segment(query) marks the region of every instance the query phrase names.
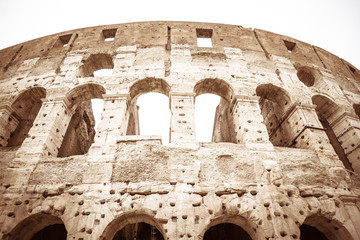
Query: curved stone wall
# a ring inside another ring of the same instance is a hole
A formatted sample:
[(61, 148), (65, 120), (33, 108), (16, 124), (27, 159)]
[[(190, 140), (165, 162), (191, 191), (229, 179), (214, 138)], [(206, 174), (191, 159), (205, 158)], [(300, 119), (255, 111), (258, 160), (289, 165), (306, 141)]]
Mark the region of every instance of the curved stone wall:
[[(77, 29), (29, 41), (0, 51), (0, 193), (0, 239), (44, 239), (38, 236), (63, 236), (66, 228), (67, 239), (122, 239), (126, 236), (148, 239), (214, 239), (242, 237), (246, 239), (299, 239), (315, 232), (329, 239), (360, 239), (360, 122), (359, 115), (360, 93), (360, 71), (349, 63), (318, 47), (284, 36), (261, 30), (220, 24), (181, 22), (142, 22)], [(169, 146), (162, 146), (159, 136), (139, 136), (138, 110), (135, 102), (140, 95), (149, 92), (158, 92), (168, 96), (171, 113)], [(221, 100), (216, 112), (212, 143), (196, 143), (194, 115), (194, 97), (205, 93), (218, 94)], [(90, 99), (103, 98), (104, 103), (101, 120), (95, 133)], [(96, 70), (112, 69), (110, 76), (96, 76)], [(197, 39), (205, 39), (209, 45), (203, 48)]]

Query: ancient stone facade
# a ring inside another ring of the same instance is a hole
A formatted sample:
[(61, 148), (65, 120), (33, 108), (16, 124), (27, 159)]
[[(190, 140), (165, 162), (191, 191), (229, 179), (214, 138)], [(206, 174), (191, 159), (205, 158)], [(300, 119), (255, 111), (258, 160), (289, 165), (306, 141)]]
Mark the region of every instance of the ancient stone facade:
[[(318, 47), (284, 36), (261, 30), (218, 24), (177, 22), (143, 22), (78, 29), (33, 40), (0, 51), (0, 194), (0, 239), (7, 239), (198, 239), (340, 239), (360, 240), (360, 71), (349, 63)], [(162, 146), (159, 136), (140, 136), (136, 99), (146, 92), (159, 92), (168, 96), (171, 113), (170, 146)], [(195, 97), (204, 93), (212, 93), (222, 97), (215, 117), (213, 143), (197, 143), (195, 136), (194, 109)], [(94, 98), (104, 99), (102, 117), (96, 132), (90, 102)], [(101, 69), (114, 69), (111, 76), (94, 77), (94, 72)], [(198, 37), (208, 41), (208, 47), (197, 46)]]

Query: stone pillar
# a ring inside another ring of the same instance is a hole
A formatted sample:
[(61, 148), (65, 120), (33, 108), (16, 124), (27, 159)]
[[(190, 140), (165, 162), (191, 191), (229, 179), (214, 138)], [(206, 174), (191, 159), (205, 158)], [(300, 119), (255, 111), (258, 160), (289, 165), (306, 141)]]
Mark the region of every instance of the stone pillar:
[(7, 146), (9, 138), (11, 133), (14, 132), (17, 127), (19, 123), (19, 119), (14, 116), (14, 111), (11, 107), (7, 105), (2, 105), (4, 106), (0, 106), (0, 147), (2, 147)]
[(359, 223), (360, 225), (360, 212), (357, 206), (356, 205), (357, 199), (358, 201), (358, 196), (354, 195), (343, 195), (339, 197), (343, 202), (346, 210), (352, 223), (352, 225), (346, 224), (347, 226), (347, 228), (354, 239), (360, 239), (360, 229), (358, 226)]
[(263, 117), (261, 113), (258, 101), (259, 97), (255, 97), (241, 96), (237, 95), (234, 99), (232, 108), (232, 112), (234, 127), (236, 134), (236, 142), (245, 144), (248, 147), (253, 148), (257, 148), (273, 150), (273, 146), (269, 140), (269, 136), (266, 127), (263, 123)]
[(344, 111), (335, 118), (329, 117), (328, 122), (333, 131), (341, 145), (348, 159), (351, 164), (354, 171), (360, 174), (360, 119), (355, 115), (348, 112)]
[(172, 145), (188, 147), (192, 147), (196, 145), (195, 121), (194, 110), (194, 93), (184, 92), (171, 92), (170, 95), (171, 122), (170, 125), (170, 144)]
[(38, 113), (34, 121), (33, 125), (28, 134), (29, 136), (24, 141), (17, 154), (26, 154), (30, 153), (34, 155), (46, 155), (57, 156), (59, 149), (61, 145), (67, 129), (69, 123), (74, 112), (74, 111), (69, 108), (68, 102), (66, 98), (59, 98), (52, 100), (42, 99), (43, 103), (41, 108)]
[[(317, 150), (326, 150), (334, 152), (333, 148), (330, 143), (326, 134), (325, 130), (322, 126), (317, 116), (314, 105), (303, 105), (295, 102), (285, 114), (280, 125), (271, 135), (271, 140), (274, 144), (278, 143), (281, 145), (280, 141), (287, 141), (287, 146), (294, 146), (298, 148), (305, 148)], [(284, 136), (285, 133), (288, 136)]]
[(122, 136), (126, 135), (127, 129), (127, 124), (128, 116), (127, 112), (128, 108), (129, 94), (105, 94), (103, 96), (104, 102), (103, 106), (103, 110), (101, 114), (101, 120), (98, 125), (94, 141), (94, 144), (90, 148), (89, 152), (92, 152), (93, 155), (95, 151), (99, 151), (100, 154), (105, 154), (109, 153), (114, 150), (114, 147), (118, 138)]

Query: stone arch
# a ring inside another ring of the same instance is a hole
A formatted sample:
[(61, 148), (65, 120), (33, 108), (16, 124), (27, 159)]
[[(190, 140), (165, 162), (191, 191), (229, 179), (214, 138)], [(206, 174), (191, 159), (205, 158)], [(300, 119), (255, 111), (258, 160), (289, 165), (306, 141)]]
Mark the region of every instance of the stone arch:
[(216, 79), (210, 78), (209, 78), (198, 81), (194, 87), (194, 92), (196, 96), (206, 93), (210, 93), (218, 95), (225, 99), (228, 103), (231, 103), (234, 97), (234, 91), (231, 85), (225, 81), (220, 79), (214, 78)]
[[(303, 223), (300, 227), (300, 235), (303, 235), (303, 237), (308, 234), (306, 231), (312, 231), (316, 232), (317, 229), (321, 234), (317, 233), (320, 235), (325, 236), (327, 240), (341, 240), (343, 239), (352, 240), (354, 239), (348, 230), (343, 224), (338, 221), (334, 219), (329, 219), (323, 216), (315, 215), (311, 215), (306, 218)], [(302, 239), (307, 240), (308, 238), (301, 238), (301, 236), (299, 237)]]
[(256, 95), (260, 97), (260, 102), (262, 99), (270, 101), (276, 104), (279, 111), (279, 115), (284, 115), (287, 110), (291, 107), (292, 103), (292, 101), (288, 92), (284, 89), (275, 85), (271, 84), (260, 84), (256, 89)]
[(329, 139), (330, 143), (333, 147), (336, 153), (347, 169), (353, 170), (350, 162), (345, 153), (343, 148), (334, 131), (332, 127), (331, 128), (331, 124), (337, 117), (338, 113), (341, 109), (330, 97), (323, 95), (313, 95), (312, 100), (313, 104), (316, 105), (316, 112), (321, 123)]
[(166, 236), (165, 231), (160, 223), (153, 217), (145, 211), (138, 211), (135, 213), (128, 213), (121, 215), (117, 217), (108, 224), (100, 237), (101, 240), (112, 240), (118, 232), (125, 228), (128, 225), (139, 223), (143, 223), (147, 224), (151, 226), (154, 226), (161, 235), (158, 239), (167, 239)]
[(260, 84), (256, 89), (256, 95), (260, 97), (259, 100), (260, 109), (264, 119), (264, 124), (266, 125), (270, 140), (275, 146), (289, 146), (292, 144), (290, 135), (289, 130), (286, 126), (283, 126), (283, 120), (285, 117), (285, 115), (292, 105), (292, 101), (288, 92), (284, 89), (280, 87), (276, 86), (272, 84)]
[(70, 120), (60, 147), (58, 153), (58, 157), (65, 157), (75, 155), (81, 155), (87, 153), (90, 147), (94, 140), (95, 134), (95, 122), (93, 114), (92, 107), (91, 99), (98, 98), (102, 99), (103, 94), (105, 94), (105, 88), (98, 84), (90, 83), (88, 84), (80, 85), (71, 90), (66, 94), (66, 98), (69, 104), (69, 107), (74, 110), (74, 114), (72, 116)]
[(169, 94), (171, 90), (170, 86), (165, 80), (156, 78), (148, 78), (137, 81), (130, 88), (129, 92), (131, 101), (132, 101), (142, 94), (150, 92), (154, 92), (161, 93), (169, 97)]
[(111, 55), (110, 54), (102, 53), (97, 53), (99, 54), (94, 54), (90, 55), (87, 59), (83, 60), (83, 64), (79, 68), (77, 76), (80, 77), (94, 77), (94, 72), (98, 70), (105, 69), (113, 69), (114, 67), (113, 59)]
[(213, 127), (212, 140), (214, 142), (231, 142), (236, 143), (236, 135), (233, 122), (232, 109), (232, 103), (234, 99), (234, 89), (230, 84), (223, 80), (216, 78), (207, 78), (197, 82), (194, 87), (195, 98), (202, 94), (208, 94), (206, 93), (214, 94), (220, 97), (220, 101), (218, 106), (216, 108)]
[(2, 240), (19, 240), (17, 239), (26, 240), (43, 240), (47, 239), (60, 240), (66, 240), (67, 235), (67, 231), (65, 226), (62, 220), (58, 217), (51, 215), (52, 214), (37, 213), (26, 218), (16, 225), (11, 231), (11, 232), (3, 236)]
[(202, 231), (199, 236), (199, 239), (204, 239), (206, 232), (213, 227), (214, 227), (220, 224), (233, 224), (239, 227), (245, 232), (247, 233), (251, 240), (252, 239), (265, 239), (265, 234), (263, 230), (258, 226), (254, 223), (241, 216), (222, 216), (215, 219), (210, 220), (210, 222)]
[(105, 88), (101, 85), (96, 83), (88, 83), (76, 87), (72, 89), (66, 94), (66, 98), (69, 104), (69, 108), (75, 109), (78, 105), (79, 103), (96, 98), (103, 99), (102, 95), (106, 93), (106, 92)]
[(7, 146), (20, 146), (27, 136), (29, 131), (32, 126), (35, 119), (42, 105), (42, 101), (41, 99), (46, 97), (46, 92), (45, 88), (41, 87), (32, 87), (23, 91), (15, 97), (10, 107), (15, 111), (12, 114), (13, 116), (18, 122), (15, 129), (10, 133), (8, 141)]

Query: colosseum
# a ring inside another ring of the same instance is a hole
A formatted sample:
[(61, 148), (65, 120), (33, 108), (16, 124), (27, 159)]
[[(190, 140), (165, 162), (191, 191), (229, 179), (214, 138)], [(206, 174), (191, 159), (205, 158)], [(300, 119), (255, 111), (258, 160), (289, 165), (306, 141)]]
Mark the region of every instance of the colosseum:
[[(360, 71), (350, 63), (320, 48), (292, 38), (262, 30), (222, 24), (160, 21), (111, 25), (77, 29), (40, 38), (0, 50), (0, 240), (65, 240), (99, 239), (104, 240), (186, 240), (251, 239), (255, 240), (296, 239), (360, 240)], [(163, 145), (161, 136), (140, 136), (137, 100), (139, 96), (149, 92), (162, 93), (168, 97), (171, 115), (169, 137), (170, 145)], [(212, 142), (196, 142), (194, 107), (196, 97), (207, 92), (222, 97), (216, 110)], [(95, 131), (91, 99), (103, 99), (104, 103), (100, 123)], [(95, 77), (94, 72), (112, 68), (112, 75)], [(207, 47), (198, 44), (199, 39), (207, 40)]]

